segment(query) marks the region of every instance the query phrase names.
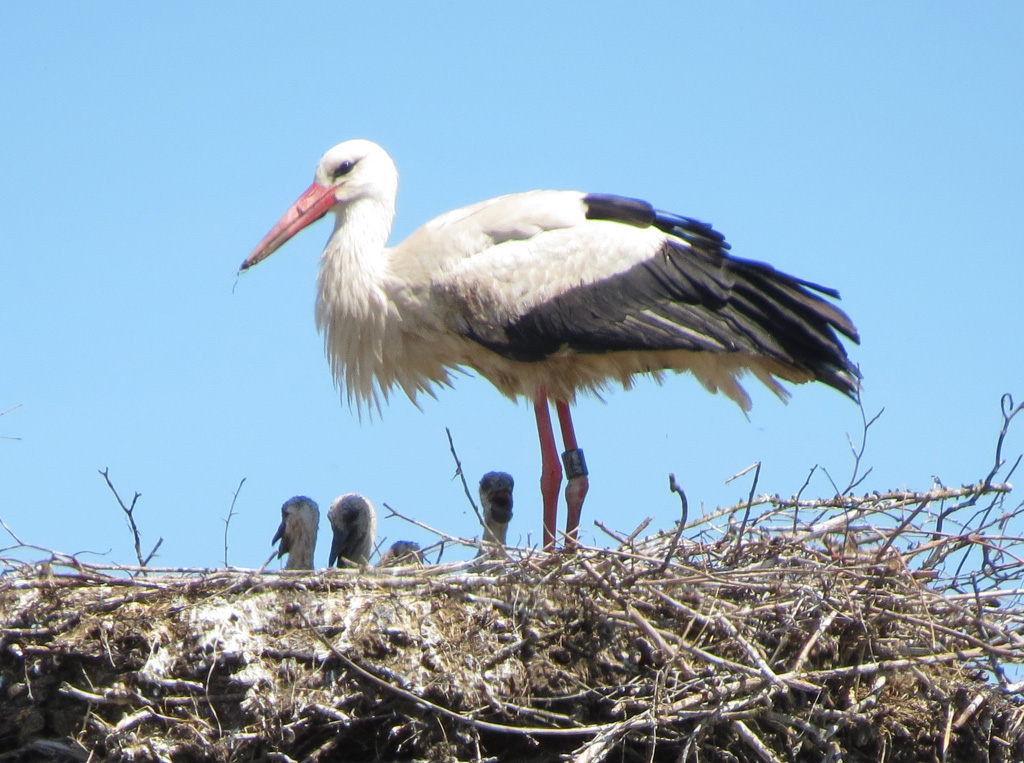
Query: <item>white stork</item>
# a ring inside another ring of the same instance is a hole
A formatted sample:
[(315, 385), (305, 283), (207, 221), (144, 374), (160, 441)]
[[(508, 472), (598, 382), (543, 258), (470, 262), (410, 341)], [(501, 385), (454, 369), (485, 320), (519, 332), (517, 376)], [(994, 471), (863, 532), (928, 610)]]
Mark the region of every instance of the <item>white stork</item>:
[(379, 406), (396, 385), (415, 403), (418, 392), (434, 393), (434, 384), (449, 384), (452, 369), (473, 368), (510, 398), (523, 397), (533, 401), (541, 446), (545, 547), (553, 546), (558, 492), (562, 477), (550, 419), (549, 401), (554, 401), (561, 428), (567, 474), (567, 539), (574, 539), (588, 483), (587, 471), (576, 441), (569, 409), (578, 392), (597, 391), (612, 381), (629, 388), (637, 375), (689, 371), (711, 392), (721, 391), (747, 411), (751, 401), (736, 379), (747, 370), (784, 400), (788, 395), (777, 379), (800, 383), (818, 380), (855, 398), (859, 376), (835, 332), (860, 341), (851, 320), (824, 297), (838, 298), (838, 292), (779, 272), (766, 264), (731, 257), (722, 235), (703, 222), (658, 210), (638, 199), (564, 191), (534, 191), (503, 196), (446, 213), (422, 226), (396, 247), (386, 247), (395, 213), (398, 173), (392, 158), (379, 146), (366, 140), (348, 140), (328, 150), (317, 166), (314, 181), (243, 262), (242, 271), (265, 259), (303, 228), (332, 211), (336, 224), (320, 260), (316, 317), (336, 383), (355, 407)]
[(367, 565), (374, 546), (377, 526), (377, 513), (372, 503), (362, 495), (351, 493), (336, 498), (328, 512), (328, 520), (333, 532), (333, 537), (328, 566), (362, 566)]
[(484, 474), (479, 483), (479, 496), (481, 501), (485, 529), (484, 540), (496, 544), (505, 545), (508, 525), (512, 517), (514, 480), (511, 475), (504, 472), (493, 471)]
[(318, 505), (306, 496), (295, 496), (284, 503), (281, 509), (282, 521), (272, 541), (272, 545), (280, 542), (277, 557), (281, 558), (284, 554), (288, 554), (286, 569), (293, 570), (312, 569), (320, 515)]

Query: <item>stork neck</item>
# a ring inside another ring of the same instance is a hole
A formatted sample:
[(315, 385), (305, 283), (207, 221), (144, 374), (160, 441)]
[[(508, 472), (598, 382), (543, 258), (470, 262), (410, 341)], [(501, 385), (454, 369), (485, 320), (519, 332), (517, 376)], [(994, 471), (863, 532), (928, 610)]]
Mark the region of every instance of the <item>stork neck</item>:
[(352, 342), (377, 341), (378, 337), (368, 330), (387, 302), (383, 287), (387, 265), (385, 244), (389, 235), (394, 208), (374, 199), (359, 199), (338, 210), (335, 229), (322, 254), (319, 269), (316, 319), (332, 357), (346, 358)]
[(394, 205), (368, 199), (355, 202), (338, 211), (335, 230), (321, 257), (315, 321), (322, 334), (335, 381), (346, 397), (358, 408), (365, 403), (377, 403), (378, 387), (386, 390), (394, 382), (392, 377), (381, 379), (384, 367), (385, 339), (396, 323), (395, 309), (388, 292), (389, 278), (388, 251), (385, 247), (394, 213)]
[(375, 270), (375, 266), (382, 263), (381, 255), (389, 237), (394, 216), (394, 207), (376, 199), (361, 199), (352, 202), (337, 212), (334, 232), (324, 252), (324, 259), (336, 260), (349, 277), (355, 275), (351, 270)]

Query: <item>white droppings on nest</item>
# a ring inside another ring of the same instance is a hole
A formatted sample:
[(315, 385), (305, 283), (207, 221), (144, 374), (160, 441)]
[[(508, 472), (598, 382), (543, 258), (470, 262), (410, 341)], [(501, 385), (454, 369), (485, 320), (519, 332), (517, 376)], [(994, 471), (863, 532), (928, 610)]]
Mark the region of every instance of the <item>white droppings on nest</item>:
[(226, 656), (251, 658), (253, 654), (253, 642), (259, 639), (257, 634), (266, 631), (268, 623), (272, 617), (271, 610), (263, 605), (267, 597), (259, 596), (248, 599), (237, 599), (233, 602), (226, 602), (201, 606), (195, 609), (191, 616), (192, 622), (200, 628), (198, 644), (202, 647), (220, 652)]
[(12, 589), (12, 595), (16, 600), (10, 605), (10, 613), (28, 611), (36, 607), (41, 597), (40, 588), (30, 587), (19, 588), (15, 586)]
[(151, 643), (150, 654), (145, 663), (139, 672), (142, 677), (160, 679), (169, 677), (174, 675), (177, 658), (175, 650), (166, 648), (164, 639), (158, 639)]
[(246, 667), (232, 675), (234, 680), (250, 688), (260, 685), (273, 683), (273, 673), (263, 665), (259, 657), (267, 646), (265, 635), (281, 606), (280, 596), (274, 593), (256, 595), (251, 598), (201, 606), (192, 611), (191, 620), (197, 631), (199, 648), (228, 657), (240, 659)]
[(420, 648), (391, 650), (392, 669), (404, 672), (408, 688), (423, 688), (434, 678), (422, 664), (421, 653), (429, 647), (430, 639), (423, 636), (432, 621), (432, 607), (429, 601), (387, 593), (374, 595), (355, 595), (342, 599), (330, 598), (324, 610), (324, 622), (331, 622), (334, 615), (345, 627), (335, 646), (342, 652), (353, 650), (358, 653), (365, 651), (367, 643), (378, 640), (395, 644), (416, 645)]
[(365, 605), (372, 601), (369, 597), (354, 595), (346, 598), (331, 597), (325, 602), (324, 613), (324, 621), (329, 622), (336, 618), (341, 620), (344, 630), (340, 642), (337, 646), (352, 646), (350, 636), (358, 623)]

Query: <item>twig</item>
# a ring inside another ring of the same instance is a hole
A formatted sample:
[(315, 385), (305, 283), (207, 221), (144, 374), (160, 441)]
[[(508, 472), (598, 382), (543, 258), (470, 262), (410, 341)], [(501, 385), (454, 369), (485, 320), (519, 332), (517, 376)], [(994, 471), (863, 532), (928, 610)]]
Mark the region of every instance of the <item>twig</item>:
[(118, 722), (114, 728), (114, 732), (119, 734), (124, 733), (132, 729), (155, 716), (154, 712), (149, 707), (145, 707), (140, 710), (124, 717)]
[(730, 478), (728, 482), (741, 476), (752, 468), (755, 469), (754, 477), (751, 485), (745, 512), (739, 529), (736, 533), (736, 540), (732, 558), (735, 559), (739, 556), (748, 523), (761, 468), (761, 462), (757, 461), (752, 466), (747, 468)]
[(390, 513), (387, 518), (396, 517), (431, 533), (446, 542), (473, 548), (477, 545), (473, 540), (451, 535), (435, 528), (419, 520), (407, 516), (396, 510), (387, 503), (382, 503), (383, 507), (387, 509)]
[[(1, 417), (9, 413), (22, 407), (22, 404), (18, 404), (4, 411), (0, 412), (0, 417)], [(0, 439), (5, 439), (18, 441), (22, 439), (21, 437), (7, 436), (0, 435)]]
[(160, 537), (150, 552), (142, 562), (140, 566), (146, 567), (156, 554), (158, 550), (162, 544), (164, 539)]
[(5, 531), (8, 533), (18, 546), (25, 547), (26, 545), (14, 532), (6, 522), (0, 516), (0, 525), (2, 525)]
[(858, 476), (859, 471), (866, 448), (870, 428), (881, 416), (884, 412), (884, 406), (868, 421), (862, 400), (858, 394), (857, 401), (862, 421), (861, 441), (859, 447), (855, 446), (848, 434), (848, 441), (854, 457), (854, 465), (848, 486), (840, 492), (845, 494), (850, 492), (865, 480), (873, 468), (868, 468), (863, 475)]
[(670, 491), (678, 494), (681, 502), (681, 516), (668, 549), (665, 554), (664, 558), (664, 562), (661, 568), (661, 575), (665, 572), (675, 555), (680, 538), (687, 521), (688, 503), (686, 495), (682, 488), (677, 484), (674, 473), (669, 473), (669, 483)]
[(610, 724), (586, 743), (573, 752), (572, 759), (575, 763), (596, 763), (606, 760), (615, 745), (631, 732), (641, 729), (648, 729), (656, 733), (657, 723), (650, 713), (643, 714), (614, 724)]
[(8, 760), (17, 761), (38, 759), (55, 761), (65, 759), (86, 763), (92, 759), (91, 755), (76, 742), (72, 745), (61, 741), (44, 739), (36, 739), (13, 751), (0, 753), (0, 761)]
[(162, 536), (158, 541), (148, 556), (144, 560), (141, 549), (141, 541), (140, 534), (136, 525), (133, 514), (137, 501), (142, 495), (136, 491), (129, 507), (124, 502), (113, 485), (108, 473), (108, 469), (98, 471), (104, 478), (109, 488), (114, 495), (120, 506), (126, 515), (128, 522), (134, 538), (135, 551), (140, 567), (146, 567), (148, 563), (153, 557), (163, 541)]
[[(818, 468), (818, 465), (814, 465), (810, 470), (803, 484), (794, 496), (794, 500), (798, 504), (804, 491), (808, 486), (815, 472)], [(798, 528), (799, 510), (799, 504), (794, 509), (793, 513), (792, 532), (795, 534)]]
[(451, 453), (456, 465), (456, 474), (460, 479), (466, 496), (476, 516), (481, 527), (486, 527), (483, 518), (472, 496), (465, 477), (461, 462), (457, 455), (450, 429), (446, 427), (446, 431)]
[[(853, 715), (858, 715), (876, 704), (882, 690), (887, 683), (887, 679), (885, 675), (877, 675), (869, 691), (862, 699), (850, 706), (844, 715), (848, 714)], [(830, 739), (836, 735), (841, 727), (849, 720), (844, 716), (843, 718), (837, 718), (835, 722), (823, 731), (826, 739)]]
[(814, 631), (806, 640), (791, 668), (791, 672), (799, 674), (802, 670), (809, 656), (811, 651), (824, 633), (828, 631), (839, 614), (839, 610), (833, 609), (824, 617), (820, 619), (818, 624)]
[(973, 716), (989, 699), (983, 694), (979, 692), (955, 719), (952, 723), (952, 729), (959, 732), (969, 721)]
[(772, 752), (758, 736), (752, 732), (746, 724), (739, 720), (734, 720), (731, 725), (738, 735), (765, 763), (781, 763), (781, 760), (772, 753)]
[[(224, 522), (224, 566), (229, 567), (228, 556), (228, 541), (230, 521), (235, 514), (235, 506), (238, 496), (246, 478), (243, 477), (237, 487), (233, 494), (231, 503), (229, 508), (229, 512)], [(264, 568), (269, 561), (264, 564)]]
[(1002, 456), (1002, 448), (1011, 422), (1024, 408), (1024, 402), (1015, 406), (1011, 393), (1005, 393), (1001, 399), (1000, 404), (1003, 421), (1002, 427), (997, 438), (995, 457), (992, 469), (986, 478), (983, 484), (987, 487), (991, 485), (994, 478), (1005, 462)]
[(685, 526), (687, 522), (688, 502), (685, 492), (677, 482), (674, 473), (669, 473), (669, 487), (670, 491), (678, 494), (681, 502), (681, 518), (679, 523), (680, 527)]

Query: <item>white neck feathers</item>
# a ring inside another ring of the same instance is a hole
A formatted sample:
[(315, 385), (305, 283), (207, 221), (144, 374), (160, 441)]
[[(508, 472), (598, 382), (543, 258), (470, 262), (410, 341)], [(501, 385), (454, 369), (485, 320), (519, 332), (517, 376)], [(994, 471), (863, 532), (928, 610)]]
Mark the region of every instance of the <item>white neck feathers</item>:
[(383, 287), (387, 266), (385, 246), (390, 230), (395, 208), (374, 198), (361, 198), (353, 201), (338, 210), (335, 229), (321, 257), (316, 306), (316, 323), (324, 338), (325, 348), (336, 383), (351, 403), (361, 410), (363, 404), (380, 405), (375, 378), (380, 375), (388, 322), (394, 309)]

